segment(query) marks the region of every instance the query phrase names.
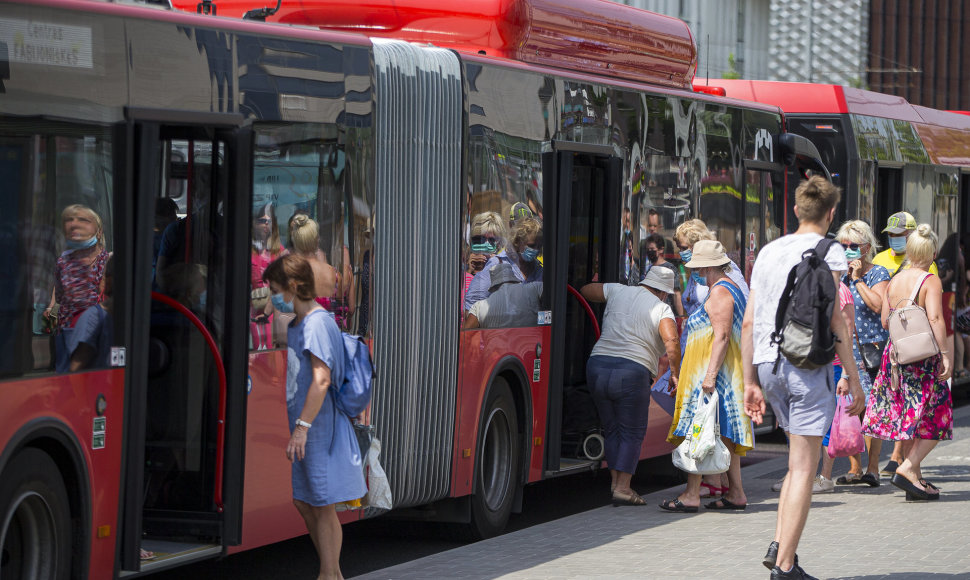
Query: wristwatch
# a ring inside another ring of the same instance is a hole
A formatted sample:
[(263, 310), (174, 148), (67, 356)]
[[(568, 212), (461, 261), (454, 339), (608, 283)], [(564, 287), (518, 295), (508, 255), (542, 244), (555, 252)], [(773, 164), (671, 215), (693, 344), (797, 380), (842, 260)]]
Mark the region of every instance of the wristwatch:
[(304, 427), (308, 429), (312, 427), (312, 424), (303, 420), (298, 418), (295, 422), (295, 425)]

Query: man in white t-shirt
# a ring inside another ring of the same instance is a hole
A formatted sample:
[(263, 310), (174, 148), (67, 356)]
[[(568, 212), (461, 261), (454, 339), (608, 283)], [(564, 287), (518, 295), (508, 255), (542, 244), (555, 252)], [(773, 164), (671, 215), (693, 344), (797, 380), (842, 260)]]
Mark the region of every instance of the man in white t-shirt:
[[(775, 372), (778, 349), (771, 341), (777, 308), (787, 282), (787, 273), (801, 261), (804, 252), (815, 247), (831, 226), (841, 193), (838, 188), (823, 178), (816, 176), (801, 183), (795, 193), (796, 203), (794, 210), (799, 220), (798, 231), (767, 244), (759, 253), (752, 272), (749, 298), (742, 329), (742, 351), (745, 387), (744, 400), (745, 412), (759, 425), (765, 410), (765, 397), (769, 400), (780, 425), (789, 435), (789, 471), (782, 488), (779, 502), (776, 534), (762, 563), (771, 570), (771, 579), (813, 579), (797, 564), (796, 549), (808, 515), (821, 442), (832, 421), (836, 407), (832, 364), (811, 371), (795, 367), (782, 355)], [(838, 308), (832, 308), (831, 328), (839, 340), (835, 349), (841, 360), (853, 360), (851, 337)], [(849, 383), (848, 394), (853, 396), (850, 413), (858, 416), (864, 411), (865, 401), (859, 382), (856, 365), (845, 365), (844, 371)], [(833, 243), (825, 257), (837, 287), (847, 265), (843, 247)]]

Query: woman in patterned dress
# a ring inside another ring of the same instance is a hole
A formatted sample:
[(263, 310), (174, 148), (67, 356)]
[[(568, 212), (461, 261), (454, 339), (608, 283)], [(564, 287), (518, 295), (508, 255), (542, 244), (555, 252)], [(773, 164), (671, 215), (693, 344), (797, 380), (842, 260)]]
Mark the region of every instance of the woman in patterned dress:
[[(706, 504), (706, 509), (729, 510), (744, 510), (748, 502), (741, 482), (740, 460), (754, 445), (752, 423), (743, 410), (743, 377), (741, 347), (741, 328), (747, 298), (729, 276), (731, 263), (719, 241), (702, 240), (694, 244), (691, 260), (686, 264), (710, 290), (703, 306), (689, 316), (686, 328), (687, 342), (680, 373), (674, 417), (667, 440), (678, 446), (690, 430), (697, 404), (705, 394), (718, 392), (718, 420), (721, 437), (733, 454), (728, 472), (729, 488), (722, 497)], [(676, 499), (663, 501), (660, 506), (663, 510), (677, 512), (696, 512), (700, 504), (701, 475), (688, 474), (687, 488)]]
[(55, 272), (55, 285), (51, 303), (43, 315), (50, 318), (55, 302), (58, 306), (55, 341), (55, 370), (61, 373), (69, 371), (71, 335), (78, 319), (85, 310), (101, 301), (100, 285), (110, 254), (106, 251), (101, 217), (88, 206), (73, 204), (62, 210), (61, 219), (67, 248), (57, 260)]
[[(907, 499), (939, 499), (939, 489), (923, 477), (920, 467), (922, 461), (940, 441), (952, 438), (952, 401), (947, 382), (951, 372), (949, 359), (945, 352), (915, 363), (894, 366), (891, 359), (892, 339), (883, 355), (882, 365), (869, 396), (863, 428), (864, 434), (881, 439), (903, 441), (905, 458), (892, 477), (891, 483), (906, 492)], [(916, 303), (925, 310), (938, 345), (945, 345), (945, 329), (942, 311), (942, 287), (939, 277), (929, 274), (928, 270), (937, 253), (939, 239), (928, 224), (920, 224), (907, 240), (906, 253), (911, 268), (900, 270), (890, 283), (882, 310), (883, 326), (888, 327), (889, 314), (897, 307), (907, 306), (914, 289), (919, 286)]]
[[(835, 238), (844, 246), (849, 267), (842, 280), (849, 288), (852, 294), (855, 312), (855, 325), (859, 346), (862, 350), (861, 354), (866, 361), (865, 353), (884, 352), (889, 332), (882, 326), (881, 313), (886, 291), (891, 276), (887, 268), (871, 263), (878, 249), (878, 242), (869, 224), (861, 220), (851, 220), (841, 225)], [(868, 463), (866, 471), (862, 474), (861, 455), (851, 455), (849, 472), (835, 482), (841, 485), (865, 484), (875, 488), (879, 486), (879, 461), (882, 443), (878, 438), (867, 437)], [(880, 365), (865, 365), (870, 379), (874, 380)]]

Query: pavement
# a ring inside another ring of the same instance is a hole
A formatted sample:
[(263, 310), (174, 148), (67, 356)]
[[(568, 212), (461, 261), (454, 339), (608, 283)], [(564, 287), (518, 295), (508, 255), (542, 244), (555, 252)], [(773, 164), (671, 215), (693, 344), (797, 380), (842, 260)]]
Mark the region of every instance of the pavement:
[[(777, 457), (741, 469), (749, 506), (743, 512), (713, 512), (702, 509), (696, 514), (666, 513), (656, 507), (663, 499), (677, 497), (681, 486), (645, 495), (648, 506), (598, 508), (363, 575), (357, 579), (417, 579), (436, 578), (537, 580), (542, 579), (631, 578), (728, 580), (770, 577), (760, 562), (774, 534), (778, 496), (769, 487), (787, 472), (787, 457)], [(847, 580), (970, 580), (970, 406), (955, 410), (953, 440), (940, 443), (923, 462), (923, 475), (942, 489), (940, 501), (910, 502), (884, 477), (879, 488), (836, 486), (836, 492), (815, 495), (798, 551), (800, 564), (809, 573), (820, 578)], [(846, 460), (837, 460), (833, 478), (845, 472)]]

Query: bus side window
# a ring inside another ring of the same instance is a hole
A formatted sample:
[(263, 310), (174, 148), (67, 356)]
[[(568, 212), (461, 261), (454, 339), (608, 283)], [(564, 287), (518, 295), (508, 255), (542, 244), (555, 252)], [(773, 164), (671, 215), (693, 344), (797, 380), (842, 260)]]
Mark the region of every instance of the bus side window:
[[(0, 228), (4, 246), (0, 266), (8, 275), (6, 298), (0, 306), (0, 376), (16, 376), (31, 372), (65, 372), (107, 367), (114, 325), (106, 310), (104, 278), (111, 251), (111, 145), (106, 129), (98, 127), (80, 129), (48, 121), (29, 125), (0, 122), (0, 176), (8, 187), (0, 214)], [(78, 359), (72, 364), (72, 355), (80, 348)]]

